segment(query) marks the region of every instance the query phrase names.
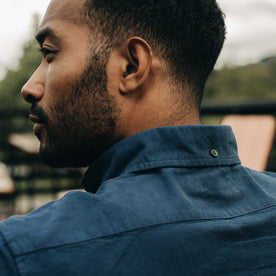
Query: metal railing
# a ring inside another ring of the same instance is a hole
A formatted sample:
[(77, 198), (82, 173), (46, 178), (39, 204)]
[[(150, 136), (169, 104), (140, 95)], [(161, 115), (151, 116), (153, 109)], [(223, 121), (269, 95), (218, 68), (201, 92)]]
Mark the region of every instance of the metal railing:
[(222, 103), (214, 104), (215, 103), (207, 104), (203, 105), (201, 109), (201, 114), (204, 115), (216, 115), (237, 114), (253, 114), (257, 115), (264, 114), (276, 115), (276, 100), (274, 101), (254, 103), (246, 103), (238, 104), (240, 103), (228, 104)]

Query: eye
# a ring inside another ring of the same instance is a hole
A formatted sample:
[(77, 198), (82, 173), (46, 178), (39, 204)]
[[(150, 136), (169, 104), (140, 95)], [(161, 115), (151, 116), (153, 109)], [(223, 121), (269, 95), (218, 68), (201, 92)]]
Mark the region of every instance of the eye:
[(57, 51), (51, 50), (47, 48), (43, 47), (44, 48), (40, 48), (39, 51), (42, 53), (43, 59), (44, 57), (49, 64), (53, 59), (54, 56), (53, 55), (57, 53)]

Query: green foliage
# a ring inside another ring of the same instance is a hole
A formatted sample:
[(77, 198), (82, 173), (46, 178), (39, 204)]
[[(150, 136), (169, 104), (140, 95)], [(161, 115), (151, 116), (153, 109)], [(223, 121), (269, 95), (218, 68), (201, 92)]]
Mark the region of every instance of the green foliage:
[(230, 68), (226, 67), (218, 71), (213, 71), (206, 85), (204, 97), (204, 102), (216, 101), (219, 102), (240, 102), (238, 103), (249, 101), (272, 100), (276, 100), (276, 57), (272, 58), (269, 58), (257, 64), (252, 64), (242, 67)]
[[(8, 70), (4, 79), (0, 83), (0, 161), (4, 161), (10, 159), (11, 155), (11, 149), (8, 143), (8, 137), (10, 133), (31, 131), (32, 125), (28, 119), (28, 111), (30, 107), (21, 97), (20, 92), (22, 87), (32, 74), (41, 60), (41, 56), (38, 50), (38, 43), (32, 38), (23, 45), (23, 54), (19, 61), (17, 69)], [(39, 16), (35, 14), (33, 21), (33, 38), (38, 29)], [(26, 112), (17, 112), (17, 110), (26, 110)]]
[[(19, 67), (13, 70), (8, 70), (4, 79), (0, 83), (0, 110), (5, 110), (6, 108), (13, 109), (17, 109), (22, 107), (26, 107), (27, 105), (23, 100), (20, 94), (21, 89), (24, 84), (29, 78), (32, 74), (38, 65), (41, 59), (41, 56), (38, 50), (38, 43), (33, 39), (27, 42), (26, 42), (23, 48), (23, 54), (19, 62)], [(39, 20), (39, 18), (36, 14), (34, 17), (34, 33), (36, 33)]]

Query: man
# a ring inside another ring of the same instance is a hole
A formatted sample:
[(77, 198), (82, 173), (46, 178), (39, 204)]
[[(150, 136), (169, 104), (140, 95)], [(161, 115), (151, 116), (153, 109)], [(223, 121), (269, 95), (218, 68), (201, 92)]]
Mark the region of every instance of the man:
[(43, 57), (40, 65), (22, 90), (22, 97), (31, 104), (31, 120), (35, 123), (34, 131), (40, 141), (40, 156), (47, 165), (58, 167), (90, 166), (82, 182), (87, 192), (70, 192), (60, 200), (49, 203), (24, 217), (13, 217), (0, 224), (0, 275), (276, 275), (276, 178), (274, 173), (260, 173), (241, 166), (237, 153), (235, 140), (229, 126), (200, 126), (199, 109), (205, 81), (212, 70), (223, 44), (225, 32), (223, 15), (214, 0), (135, 0), (52, 0), (37, 35)]

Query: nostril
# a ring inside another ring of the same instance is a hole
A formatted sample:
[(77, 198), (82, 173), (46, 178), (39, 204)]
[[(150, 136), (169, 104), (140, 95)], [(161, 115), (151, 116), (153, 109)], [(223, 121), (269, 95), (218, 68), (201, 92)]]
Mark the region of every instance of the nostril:
[(25, 101), (29, 102), (27, 103), (31, 103), (31, 104), (36, 102), (37, 101), (35, 97), (29, 94), (29, 96), (28, 94), (25, 98), (24, 96)]

